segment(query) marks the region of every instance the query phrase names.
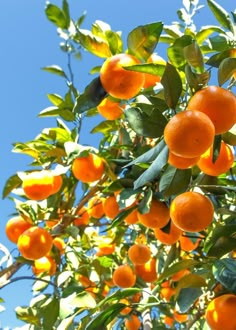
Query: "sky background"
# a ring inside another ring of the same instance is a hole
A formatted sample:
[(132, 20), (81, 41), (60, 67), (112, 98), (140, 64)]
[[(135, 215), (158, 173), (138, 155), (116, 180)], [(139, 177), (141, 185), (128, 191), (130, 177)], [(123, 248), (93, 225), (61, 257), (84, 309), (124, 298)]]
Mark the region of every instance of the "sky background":
[[(55, 127), (55, 119), (46, 118), (42, 119), (37, 118), (37, 114), (45, 108), (51, 105), (46, 95), (50, 93), (56, 93), (63, 96), (67, 90), (63, 79), (55, 75), (50, 74), (40, 69), (45, 66), (55, 64), (67, 69), (67, 57), (59, 48), (60, 41), (54, 25), (48, 21), (44, 13), (45, 0), (1, 0), (0, 21), (1, 40), (0, 63), (1, 84), (0, 95), (1, 116), (0, 125), (1, 146), (0, 153), (1, 170), (0, 181), (1, 192), (8, 177), (19, 171), (29, 170), (30, 157), (17, 154), (11, 152), (13, 142), (24, 142), (34, 139), (44, 127)], [(95, 20), (101, 20), (110, 24), (112, 29), (116, 31), (122, 31), (122, 37), (125, 42), (128, 32), (137, 26), (157, 21), (162, 21), (168, 25), (178, 19), (175, 11), (182, 6), (182, 0), (149, 0), (148, 2), (139, 0), (120, 0), (115, 2), (108, 0), (68, 0), (71, 8), (71, 17), (77, 19), (84, 11), (88, 12), (82, 28), (89, 29)], [(0, 313), (0, 329), (14, 329), (24, 324), (15, 318), (14, 307), (29, 303), (31, 296), (30, 286), (33, 282), (21, 281), (12, 284), (0, 290), (0, 297), (5, 300), (6, 311)], [(74, 60), (72, 62), (76, 85), (81, 92), (92, 79), (89, 71), (93, 66), (101, 64), (103, 60), (86, 53), (82, 61)], [(16, 256), (17, 252), (14, 245), (9, 243), (5, 236), (5, 224), (14, 212), (14, 203), (8, 199), (0, 200), (0, 243), (4, 244)], [(204, 8), (196, 17), (197, 25), (218, 24), (208, 8)], [(89, 136), (90, 127), (86, 126), (84, 130), (84, 144), (94, 144), (97, 138)], [(235, 10), (232, 0), (218, 0), (227, 10)], [(62, 1), (55, 0), (51, 2), (60, 6)], [(157, 51), (162, 55), (164, 49), (158, 46)], [(28, 270), (24, 267), (18, 275), (22, 275)], [(206, 5), (206, 0), (200, 0), (200, 3)], [(0, 259), (2, 255), (0, 251)]]

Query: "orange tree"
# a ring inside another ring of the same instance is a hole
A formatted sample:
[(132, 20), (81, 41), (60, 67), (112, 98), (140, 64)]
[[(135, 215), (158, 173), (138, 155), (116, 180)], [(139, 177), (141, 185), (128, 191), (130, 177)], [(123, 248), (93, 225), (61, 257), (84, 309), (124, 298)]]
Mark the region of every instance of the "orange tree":
[[(235, 329), (232, 313), (235, 309), (236, 244), (235, 149), (236, 98), (234, 93), (236, 65), (236, 13), (229, 13), (213, 0), (207, 0), (208, 9), (218, 22), (218, 26), (206, 26), (196, 29), (193, 16), (203, 7), (197, 1), (183, 0), (183, 7), (178, 12), (178, 22), (168, 25), (158, 21), (136, 27), (128, 33), (126, 41), (105, 22), (96, 21), (90, 30), (82, 29), (83, 15), (77, 19), (71, 19), (68, 1), (63, 0), (62, 8), (47, 2), (45, 12), (47, 17), (57, 28), (62, 41), (61, 47), (68, 57), (68, 72), (57, 66), (48, 66), (43, 69), (65, 79), (65, 95), (47, 94), (52, 106), (41, 111), (39, 117), (56, 116), (56, 127), (46, 128), (32, 141), (14, 144), (14, 152), (29, 155), (33, 159), (29, 168), (10, 177), (4, 186), (3, 197), (10, 197), (14, 203), (16, 219), (12, 228), (6, 219), (6, 234), (13, 232), (19, 252), (15, 260), (0, 271), (1, 287), (21, 279), (17, 274), (18, 269), (28, 267), (32, 275), (23, 277), (32, 280), (34, 296), (29, 305), (16, 308), (16, 316), (35, 329), (146, 329), (150, 323), (154, 329), (176, 328), (180, 329), (205, 328), (207, 319), (210, 329), (219, 329), (223, 323), (226, 329)], [(82, 55), (84, 50), (100, 58), (100, 67), (90, 68), (95, 77), (81, 94), (75, 86), (70, 61), (71, 55)], [(90, 133), (102, 136), (97, 147), (80, 144), (81, 125), (92, 117), (97, 115), (97, 124)], [(230, 294), (223, 315), (214, 299)], [(155, 55), (164, 44), (166, 51), (165, 59)], [(209, 173), (203, 165), (207, 152)], [(221, 145), (226, 146), (226, 152), (221, 151)], [(147, 252), (143, 262), (142, 251)], [(135, 259), (131, 252), (135, 248)]]

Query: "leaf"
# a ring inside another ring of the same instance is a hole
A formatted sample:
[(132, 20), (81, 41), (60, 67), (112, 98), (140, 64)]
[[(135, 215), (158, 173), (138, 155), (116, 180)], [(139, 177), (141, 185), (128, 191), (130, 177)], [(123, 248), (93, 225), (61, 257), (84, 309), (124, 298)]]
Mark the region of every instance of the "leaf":
[(201, 276), (197, 274), (187, 274), (178, 281), (176, 288), (176, 295), (178, 295), (181, 289), (184, 288), (203, 287), (207, 285), (206, 282), (206, 280)]
[(167, 63), (164, 73), (161, 80), (161, 84), (162, 84), (164, 88), (164, 92), (165, 100), (170, 109), (175, 109), (177, 105), (177, 104), (182, 92), (182, 84), (181, 79), (175, 67), (171, 64)]
[(63, 9), (63, 13), (67, 23), (67, 24), (69, 28), (70, 20), (70, 15), (69, 6), (67, 0), (63, 0), (62, 9)]
[(11, 192), (13, 190), (21, 185), (22, 181), (17, 174), (15, 174), (8, 178), (3, 189), (2, 196), (3, 199), (7, 197)]
[(213, 267), (213, 274), (217, 281), (218, 281), (227, 289), (231, 292), (235, 294), (236, 294), (236, 284), (235, 280), (236, 274), (236, 261), (235, 259), (227, 258), (223, 258), (225, 259), (217, 260), (215, 261)]
[(94, 317), (85, 328), (85, 330), (101, 330), (105, 329), (108, 324), (115, 318), (126, 305), (121, 303), (117, 303), (107, 307), (105, 310), (94, 316)]
[(99, 77), (97, 77), (86, 87), (83, 94), (79, 95), (76, 99), (75, 105), (73, 111), (75, 113), (76, 113), (80, 114), (93, 108), (97, 106), (107, 94), (102, 85)]
[(92, 134), (97, 133), (101, 133), (105, 135), (106, 136), (111, 134), (111, 132), (115, 131), (119, 128), (119, 124), (116, 121), (112, 120), (105, 120), (107, 121), (103, 121), (93, 128), (91, 131)]
[(144, 64), (138, 64), (130, 66), (125, 66), (124, 68), (127, 70), (140, 72), (154, 74), (152, 75), (162, 76), (165, 70), (165, 64), (164, 64), (146, 63)]
[(142, 61), (146, 61), (154, 51), (158, 42), (160, 36), (163, 28), (163, 23), (161, 22), (157, 22), (153, 23), (139, 26), (132, 30), (129, 34), (127, 39), (128, 51), (131, 54), (135, 55), (138, 59)]
[(75, 115), (69, 110), (64, 109), (64, 110), (61, 109), (57, 107), (49, 107), (43, 110), (39, 113), (38, 117), (42, 118), (43, 117), (52, 117), (59, 116), (65, 120), (68, 121), (74, 121), (75, 119)]
[(164, 166), (166, 165), (168, 157), (168, 148), (166, 145), (160, 152), (156, 159), (153, 162), (150, 166), (134, 183), (134, 189), (136, 189), (154, 180), (155, 179), (157, 179), (161, 172)]
[(230, 49), (225, 50), (217, 53), (213, 55), (207, 60), (206, 64), (218, 68), (223, 60), (230, 57), (234, 57), (235, 52), (234, 48), (230, 48)]
[(198, 288), (193, 288), (189, 287), (191, 288), (185, 288), (181, 289), (176, 302), (178, 307), (178, 310), (181, 312), (179, 313), (184, 313), (188, 312), (188, 311), (196, 300), (202, 295), (202, 289)]
[(203, 56), (199, 47), (196, 41), (194, 41), (189, 45), (185, 46), (183, 49), (184, 56), (189, 65), (195, 70), (193, 71), (200, 74), (204, 72), (204, 61)]
[(66, 74), (65, 73), (62, 68), (56, 65), (50, 65), (52, 66), (47, 66), (42, 68), (42, 70), (55, 74), (61, 76), (65, 78), (67, 78)]
[(224, 33), (224, 30), (217, 26), (203, 26), (196, 34), (196, 40), (198, 44), (202, 44), (208, 37), (210, 35), (214, 33)]
[(236, 71), (236, 58), (225, 58), (220, 64), (218, 71), (218, 81), (220, 86), (224, 84), (227, 81), (232, 78), (233, 75)]
[(169, 197), (172, 195), (176, 195), (185, 191), (188, 187), (190, 183), (191, 179), (191, 169), (187, 169), (183, 170), (182, 169), (178, 169), (170, 165), (168, 165), (161, 177), (160, 180), (159, 187), (160, 191), (165, 197)]
[(234, 33), (234, 27), (229, 14), (225, 9), (216, 2), (213, 0), (207, 0), (208, 5), (210, 9), (219, 23), (221, 25), (226, 29), (227, 29), (233, 33)]
[(139, 204), (138, 207), (138, 211), (142, 214), (148, 213), (150, 209), (151, 204), (153, 196), (153, 193), (151, 188), (149, 188), (146, 192), (145, 190), (145, 194), (143, 198)]
[(44, 329), (47, 330), (53, 329), (53, 325), (54, 325), (59, 315), (59, 302), (58, 298), (54, 297), (50, 297), (46, 303), (42, 306), (40, 307), (41, 313), (40, 313), (43, 319), (43, 324), (42, 324)]
[[(60, 8), (55, 5), (48, 3), (46, 5), (45, 12), (48, 19), (58, 27), (63, 29), (67, 29), (69, 26), (68, 16), (67, 18), (64, 13)], [(65, 1), (64, 2), (65, 4)]]
[(200, 264), (199, 263), (197, 260), (185, 259), (187, 260), (182, 260), (178, 262), (176, 262), (170, 266), (166, 269), (165, 270), (158, 278), (158, 282), (160, 282), (165, 279), (173, 275), (179, 271), (184, 269), (193, 267)]
[(167, 50), (168, 57), (170, 61), (175, 67), (180, 68), (178, 67), (183, 67), (186, 62), (183, 51), (184, 47), (185, 47), (192, 44), (193, 42), (193, 38), (189, 35), (183, 35), (175, 40), (173, 44)]
[(230, 41), (228, 37), (223, 35), (217, 35), (209, 39), (210, 45), (213, 50), (216, 51), (221, 51), (226, 49), (230, 47)]
[(36, 309), (35, 308), (27, 307), (22, 307), (18, 306), (20, 307), (16, 307), (15, 312), (18, 319), (23, 321), (29, 324), (32, 324), (37, 326), (41, 326), (40, 316), (38, 314)]
[(140, 103), (138, 107), (131, 107), (126, 109), (124, 113), (125, 113), (125, 116), (131, 127), (138, 135), (142, 135), (142, 136), (155, 138), (163, 135), (164, 129), (167, 123), (167, 120), (161, 112), (156, 109), (153, 109), (150, 115), (144, 112)]

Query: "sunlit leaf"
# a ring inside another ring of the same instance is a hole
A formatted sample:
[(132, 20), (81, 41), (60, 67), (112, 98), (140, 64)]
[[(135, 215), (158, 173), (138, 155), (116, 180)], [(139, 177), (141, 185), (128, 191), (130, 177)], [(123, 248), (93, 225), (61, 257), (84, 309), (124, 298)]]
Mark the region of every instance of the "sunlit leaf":
[(217, 26), (203, 26), (196, 34), (196, 41), (201, 45), (211, 34), (216, 33), (224, 33), (224, 30)]
[(234, 27), (229, 14), (226, 10), (215, 1), (213, 0), (207, 0), (208, 5), (215, 17), (221, 26), (222, 26), (226, 29), (230, 30), (233, 34), (234, 32)]
[(63, 70), (63, 69), (56, 65), (50, 65), (52, 66), (47, 66), (42, 68), (42, 70), (55, 74), (61, 76), (65, 78), (67, 77), (64, 71)]
[(97, 133), (101, 133), (105, 135), (105, 136), (110, 134), (112, 132), (117, 130), (119, 126), (119, 125), (116, 121), (112, 120), (105, 120), (107, 121), (103, 121), (93, 128), (91, 131), (92, 134)]
[(22, 181), (17, 174), (16, 174), (9, 177), (4, 186), (2, 193), (2, 198), (6, 198), (11, 192), (13, 190), (21, 185)]
[(161, 281), (173, 275), (179, 271), (184, 269), (193, 267), (197, 265), (199, 265), (199, 261), (195, 260), (187, 259), (186, 260), (182, 260), (178, 262), (176, 262), (170, 266), (158, 277), (158, 281)]
[(171, 63), (176, 67), (182, 67), (186, 62), (183, 51), (184, 47), (188, 46), (188, 45), (192, 44), (193, 40), (193, 38), (189, 35), (184, 35), (175, 40), (173, 44), (167, 50), (168, 57)]
[[(45, 12), (48, 19), (58, 27), (63, 29), (67, 29), (69, 26), (69, 22), (68, 17), (65, 16), (65, 12), (63, 12), (60, 8), (55, 5), (48, 3), (46, 5)], [(65, 6), (65, 0), (64, 3), (64, 9), (66, 9)]]

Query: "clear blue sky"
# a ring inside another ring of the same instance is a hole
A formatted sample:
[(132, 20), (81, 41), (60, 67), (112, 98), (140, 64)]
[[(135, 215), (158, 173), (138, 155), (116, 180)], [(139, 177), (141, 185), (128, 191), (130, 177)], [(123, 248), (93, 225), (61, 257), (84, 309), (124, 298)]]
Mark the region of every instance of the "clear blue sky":
[[(36, 116), (40, 111), (50, 105), (46, 93), (56, 93), (64, 95), (66, 89), (63, 79), (40, 70), (44, 66), (54, 64), (66, 68), (67, 58), (59, 49), (59, 39), (56, 32), (56, 28), (46, 18), (44, 12), (45, 0), (1, 0), (0, 22), (1, 40), (0, 65), (1, 69), (1, 113), (0, 130), (2, 145), (0, 153), (1, 169), (0, 187), (1, 191), (7, 178), (17, 171), (26, 170), (31, 158), (12, 153), (12, 143), (17, 141), (24, 142), (33, 138), (45, 127), (55, 127), (55, 119), (40, 119)], [(166, 0), (162, 1), (152, 0), (147, 1), (121, 0), (117, 1), (103, 0), (96, 1), (92, 0), (68, 0), (71, 7), (71, 16), (76, 19), (86, 10), (87, 16), (82, 28), (90, 28), (92, 23), (97, 19), (102, 20), (110, 24), (113, 30), (121, 30), (125, 41), (129, 31), (138, 25), (162, 20), (166, 24), (170, 24), (173, 20), (177, 20), (176, 10), (182, 6), (182, 0)], [(29, 282), (24, 281), (15, 283), (0, 290), (0, 296), (7, 302), (3, 305), (8, 309), (0, 315), (0, 329), (8, 326), (11, 330), (24, 324), (15, 318), (14, 308), (19, 305), (28, 304), (31, 296)], [(83, 61), (72, 61), (78, 87), (81, 91), (92, 78), (88, 72), (95, 65), (102, 64), (102, 59), (98, 59), (92, 56), (86, 56)], [(5, 223), (14, 211), (14, 204), (7, 200), (0, 200), (1, 219), (0, 226), (0, 242), (6, 245), (10, 250), (15, 248), (5, 239)], [(203, 9), (198, 15), (197, 19), (198, 23), (203, 25), (216, 24), (214, 17), (209, 15), (209, 10)], [(224, 7), (233, 10), (233, 0), (218, 0)], [(94, 143), (86, 134), (87, 143)], [(61, 1), (55, 0), (54, 4), (61, 5)], [(206, 4), (206, 0), (202, 0), (200, 4)], [(89, 127), (85, 127), (88, 133)]]

